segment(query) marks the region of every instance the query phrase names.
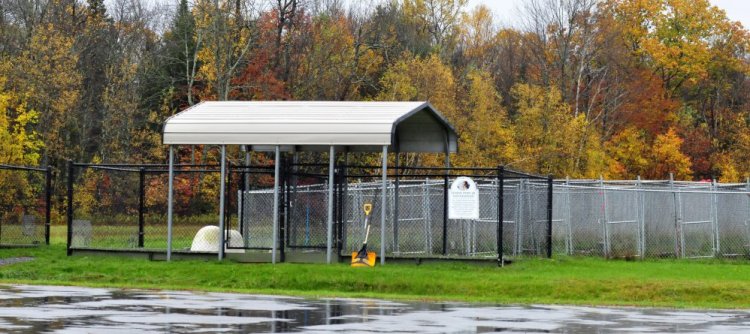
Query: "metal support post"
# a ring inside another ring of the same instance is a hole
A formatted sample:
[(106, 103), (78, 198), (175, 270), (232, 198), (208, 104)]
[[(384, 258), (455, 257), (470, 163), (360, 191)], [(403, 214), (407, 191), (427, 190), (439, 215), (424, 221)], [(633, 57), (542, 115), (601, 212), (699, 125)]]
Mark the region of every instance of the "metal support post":
[(329, 168), (327, 204), (327, 237), (326, 260), (328, 264), (332, 263), (332, 254), (333, 232), (333, 218), (334, 190), (335, 178), (334, 180), (335, 165), (335, 147), (331, 144), (329, 151)]
[(167, 232), (167, 261), (171, 261), (172, 245), (173, 223), (173, 196), (174, 188), (173, 190), (174, 176), (174, 149), (171, 144), (169, 147), (169, 155), (168, 182), (168, 202), (167, 225), (168, 223)]
[(248, 223), (249, 217), (248, 215), (248, 219), (245, 218), (247, 214), (245, 206), (246, 199), (245, 192), (250, 190), (250, 170), (249, 170), (251, 163), (251, 146), (246, 144), (245, 149), (245, 167), (243, 175), (243, 182), (244, 186), (240, 198), (241, 198), (240, 205), (241, 214), (238, 218), (240, 221), (241, 231), (243, 238), (243, 243), (245, 247), (249, 247), (250, 243), (249, 222)]
[(280, 167), (280, 146), (276, 144), (275, 149), (274, 188), (273, 218), (272, 245), (272, 263), (275, 264), (277, 260), (278, 241), (279, 217), (279, 189)]
[(399, 177), (400, 171), (399, 169), (400, 165), (400, 154), (399, 150), (395, 150), (395, 173), (394, 196), (394, 201), (393, 224), (393, 249), (394, 253), (398, 253), (400, 251), (399, 246), (399, 240), (398, 236), (399, 226), (399, 215), (400, 181)]
[(381, 265), (385, 265), (386, 237), (385, 239), (386, 233), (385, 234), (386, 227), (386, 215), (387, 193), (387, 160), (388, 146), (383, 144), (382, 159), (382, 180), (381, 203), (381, 238), (380, 242), (381, 250), (381, 254), (380, 261)]
[(226, 238), (225, 223), (224, 219), (225, 215), (225, 198), (226, 176), (226, 145), (221, 145), (220, 183), (219, 224), (220, 233), (219, 235), (219, 239), (218, 260), (223, 260), (226, 245)]

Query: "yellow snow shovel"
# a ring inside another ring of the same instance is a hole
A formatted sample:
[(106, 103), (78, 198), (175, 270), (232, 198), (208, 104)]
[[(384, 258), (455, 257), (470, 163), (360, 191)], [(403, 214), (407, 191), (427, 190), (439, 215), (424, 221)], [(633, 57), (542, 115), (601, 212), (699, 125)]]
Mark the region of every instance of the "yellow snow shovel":
[(368, 203), (363, 206), (365, 214), (365, 220), (366, 230), (365, 237), (362, 248), (357, 252), (352, 252), (352, 258), (351, 267), (371, 267), (375, 266), (376, 260), (376, 253), (371, 251), (367, 251), (367, 241), (369, 236), (370, 226), (370, 214), (372, 210), (372, 204)]

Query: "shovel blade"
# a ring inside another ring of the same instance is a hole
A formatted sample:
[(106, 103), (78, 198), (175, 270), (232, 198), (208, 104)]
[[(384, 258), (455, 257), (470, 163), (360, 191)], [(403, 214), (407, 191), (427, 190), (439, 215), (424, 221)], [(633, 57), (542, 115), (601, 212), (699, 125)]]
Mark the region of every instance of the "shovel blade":
[(352, 258), (351, 267), (374, 267), (376, 263), (376, 259), (377, 257), (375, 252), (368, 251), (365, 256), (358, 256), (360, 252), (352, 252)]

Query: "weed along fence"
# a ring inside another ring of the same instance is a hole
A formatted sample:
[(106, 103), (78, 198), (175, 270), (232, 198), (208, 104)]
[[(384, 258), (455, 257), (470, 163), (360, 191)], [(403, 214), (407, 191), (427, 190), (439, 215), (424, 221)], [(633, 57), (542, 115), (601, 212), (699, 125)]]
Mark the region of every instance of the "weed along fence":
[(12, 165), (0, 165), (0, 247), (33, 246), (43, 244), (49, 244), (50, 226), (50, 214), (52, 171), (48, 166), (44, 168)]
[(711, 182), (569, 180), (565, 181), (558, 180), (554, 187), (553, 243), (555, 252), (576, 255), (589, 255), (613, 258), (623, 257), (636, 258), (746, 258), (750, 257), (750, 184), (722, 184)]

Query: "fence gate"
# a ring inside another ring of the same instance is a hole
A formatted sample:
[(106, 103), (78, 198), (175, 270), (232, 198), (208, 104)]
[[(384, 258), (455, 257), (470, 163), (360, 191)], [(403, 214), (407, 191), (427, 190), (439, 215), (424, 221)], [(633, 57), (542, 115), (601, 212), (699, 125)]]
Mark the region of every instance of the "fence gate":
[[(642, 203), (639, 192), (626, 189), (603, 189), (604, 207), (603, 227), (604, 239), (604, 248), (606, 257), (641, 257), (643, 253), (642, 222), (641, 216), (642, 208)], [(616, 205), (610, 205), (610, 203), (616, 203)]]
[[(689, 258), (712, 257), (716, 254), (718, 248), (716, 244), (716, 216), (715, 212), (716, 204), (716, 195), (709, 192), (696, 192), (690, 191), (682, 192), (678, 191), (676, 195), (678, 207), (677, 217), (679, 238), (680, 242), (679, 246), (681, 258)], [(711, 205), (704, 205), (709, 202)]]

